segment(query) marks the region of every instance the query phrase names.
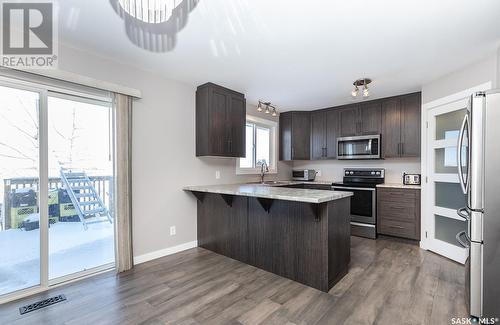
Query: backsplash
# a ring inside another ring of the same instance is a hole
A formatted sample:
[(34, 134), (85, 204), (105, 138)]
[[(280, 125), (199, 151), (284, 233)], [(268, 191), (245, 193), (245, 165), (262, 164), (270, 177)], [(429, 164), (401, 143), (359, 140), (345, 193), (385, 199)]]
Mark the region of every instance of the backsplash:
[(410, 173), (420, 173), (421, 169), (421, 165), (420, 158), (397, 158), (395, 159), (373, 160), (333, 160), (311, 161), (293, 161), (293, 169), (310, 169), (321, 170), (321, 176), (317, 176), (315, 180), (336, 181), (341, 181), (343, 177), (343, 167), (370, 167), (385, 168), (386, 172), (385, 183), (402, 183), (402, 176), (403, 172)]

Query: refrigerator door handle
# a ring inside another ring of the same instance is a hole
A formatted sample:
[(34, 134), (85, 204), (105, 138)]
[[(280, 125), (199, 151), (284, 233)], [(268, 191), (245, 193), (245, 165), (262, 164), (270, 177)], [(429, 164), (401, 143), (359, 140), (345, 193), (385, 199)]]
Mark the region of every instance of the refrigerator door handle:
[(470, 216), (468, 212), (469, 211), (467, 207), (464, 207), (457, 210), (457, 214), (464, 219), (469, 222), (470, 220)]
[[(460, 244), (462, 246), (465, 248), (470, 248), (470, 239), (469, 239), (466, 231), (461, 231), (456, 235), (456, 239)], [(462, 240), (462, 236), (464, 236), (465, 237), (467, 242), (466, 242)]]
[[(468, 181), (467, 179), (467, 183), (463, 176), (462, 155), (462, 148), (465, 132), (466, 127), (468, 126), (469, 121), (469, 116), (470, 115), (466, 114), (462, 123), (461, 129), (460, 130), (457, 148), (457, 163), (459, 182), (461, 186), (463, 193), (466, 194), (468, 193)], [(470, 137), (469, 133), (467, 137)], [(467, 177), (468, 179), (468, 174)]]

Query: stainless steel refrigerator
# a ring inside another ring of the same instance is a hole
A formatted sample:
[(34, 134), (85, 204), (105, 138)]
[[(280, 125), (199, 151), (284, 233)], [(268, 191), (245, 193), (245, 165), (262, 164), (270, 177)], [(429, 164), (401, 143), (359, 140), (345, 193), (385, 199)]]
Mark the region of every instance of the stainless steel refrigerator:
[(469, 249), (469, 256), (466, 267), (466, 286), (467, 300), (471, 316), (493, 318), (500, 317), (500, 89), (472, 94), (463, 122), (458, 143), (457, 156), (459, 180), (463, 191), (467, 198), (467, 206), (458, 210), (458, 215), (465, 219), (468, 225), (467, 230), (457, 234), (457, 240)]

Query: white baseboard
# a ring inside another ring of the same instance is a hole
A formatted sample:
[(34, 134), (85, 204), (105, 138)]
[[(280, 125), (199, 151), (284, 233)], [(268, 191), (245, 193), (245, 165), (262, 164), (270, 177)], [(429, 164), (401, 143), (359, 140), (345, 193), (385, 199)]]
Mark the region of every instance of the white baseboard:
[(187, 243), (181, 244), (176, 246), (163, 249), (149, 253), (137, 256), (134, 257), (134, 265), (140, 264), (146, 262), (159, 258), (177, 253), (186, 250), (194, 248), (198, 246), (198, 245), (197, 241), (193, 241)]

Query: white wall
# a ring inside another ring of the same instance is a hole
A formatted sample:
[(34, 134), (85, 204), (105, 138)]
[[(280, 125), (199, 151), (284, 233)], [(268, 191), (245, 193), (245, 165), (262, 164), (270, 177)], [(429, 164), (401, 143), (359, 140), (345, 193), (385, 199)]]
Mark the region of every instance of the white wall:
[(496, 69), (496, 75), (495, 88), (500, 88), (500, 45), (497, 52)]
[(341, 181), (343, 177), (343, 167), (367, 167), (386, 168), (386, 183), (402, 183), (402, 172), (413, 173), (420, 173), (420, 159), (416, 158), (401, 158), (399, 159), (373, 160), (358, 160), (354, 161), (344, 160), (307, 161), (295, 161), (292, 168), (303, 169), (313, 169), (321, 171), (321, 175), (316, 178), (317, 180), (332, 181)]
[(497, 68), (498, 55), (491, 55), (491, 56), (480, 61), (467, 66), (461, 69), (426, 84), (422, 88), (422, 101), (424, 104), (443, 97), (489, 82), (491, 82), (494, 88), (497, 78), (497, 74), (500, 74)]
[[(142, 91), (143, 98), (134, 102), (133, 117), (133, 241), (134, 254), (144, 261), (145, 255), (196, 240), (196, 200), (192, 195), (181, 190), (182, 186), (221, 183), (232, 183), (258, 180), (258, 176), (235, 176), (235, 159), (213, 158), (195, 158), (195, 87), (166, 79), (160, 76), (76, 49), (61, 46), (59, 69), (135, 88)], [(268, 178), (289, 178), (291, 173), (288, 164), (280, 163), (278, 167), (279, 174)], [(173, 225), (177, 226), (177, 234), (169, 237), (169, 228)], [(220, 171), (222, 177), (218, 180), (215, 179), (215, 171)], [(256, 112), (250, 106), (249, 113)]]

